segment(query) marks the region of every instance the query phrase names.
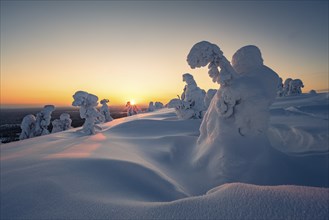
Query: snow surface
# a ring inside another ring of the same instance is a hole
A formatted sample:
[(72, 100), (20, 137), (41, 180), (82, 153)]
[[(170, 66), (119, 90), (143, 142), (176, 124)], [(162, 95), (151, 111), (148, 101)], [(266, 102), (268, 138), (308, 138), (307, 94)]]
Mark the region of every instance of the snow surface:
[[(100, 125), (103, 130), (92, 136), (86, 135), (78, 128), (26, 140), (1, 145), (1, 219), (186, 219), (325, 219), (329, 218), (328, 197), (328, 152), (328, 94), (303, 94), (299, 96), (277, 98), (271, 109), (270, 128), (268, 132), (269, 139), (274, 147), (267, 158), (276, 158), (279, 153), (286, 157), (273, 167), (263, 168), (271, 176), (266, 185), (246, 181), (221, 183), (223, 181), (210, 178), (213, 174), (203, 167), (192, 166), (191, 156), (198, 137), (201, 120), (178, 120), (174, 109), (162, 109), (157, 111), (114, 120)], [(251, 177), (247, 171), (244, 179), (259, 180), (262, 176), (262, 171)], [(255, 165), (262, 163), (262, 158), (256, 158)], [(253, 149), (245, 153), (253, 154)]]

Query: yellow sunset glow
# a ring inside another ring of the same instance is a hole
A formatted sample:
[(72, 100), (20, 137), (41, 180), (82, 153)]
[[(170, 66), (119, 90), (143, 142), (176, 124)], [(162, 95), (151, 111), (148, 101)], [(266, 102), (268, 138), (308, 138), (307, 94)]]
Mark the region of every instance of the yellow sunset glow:
[[(252, 44), (258, 46), (262, 52), (264, 63), (278, 73), (284, 80), (289, 77), (302, 79), (305, 86), (302, 91), (328, 89), (328, 38), (322, 28), (328, 25), (320, 25), (321, 19), (307, 28), (305, 22), (297, 22), (293, 27), (300, 32), (301, 39), (293, 41), (280, 35), (289, 34), (290, 28), (284, 30), (286, 22), (277, 18), (268, 20), (266, 24), (270, 27), (279, 27), (284, 29), (265, 28), (260, 24), (255, 26), (255, 21), (249, 18), (251, 8), (232, 14), (232, 9), (217, 1), (201, 4), (194, 2), (127, 2), (88, 2), (95, 7), (86, 6), (80, 2), (72, 3), (75, 7), (69, 7), (62, 1), (49, 3), (31, 2), (21, 5), (17, 2), (11, 6), (10, 1), (3, 1), (1, 13), (1, 63), (0, 102), (1, 106), (21, 105), (38, 106), (53, 104), (57, 106), (71, 106), (73, 93), (80, 90), (96, 95), (101, 99), (110, 99), (110, 105), (124, 105), (133, 98), (140, 105), (147, 105), (151, 101), (159, 101), (165, 104), (182, 93), (185, 84), (182, 80), (182, 73), (192, 73), (199, 87), (205, 90), (219, 88), (218, 84), (212, 82), (208, 75), (206, 67), (199, 69), (191, 69), (186, 62), (186, 57), (193, 45), (199, 41), (206, 40), (218, 45), (229, 60), (237, 49), (243, 46)], [(313, 27), (317, 25), (319, 32), (307, 30)], [(273, 10), (269, 6), (268, 13)], [(302, 15), (300, 19), (308, 18)], [(245, 12), (249, 16), (242, 16)]]

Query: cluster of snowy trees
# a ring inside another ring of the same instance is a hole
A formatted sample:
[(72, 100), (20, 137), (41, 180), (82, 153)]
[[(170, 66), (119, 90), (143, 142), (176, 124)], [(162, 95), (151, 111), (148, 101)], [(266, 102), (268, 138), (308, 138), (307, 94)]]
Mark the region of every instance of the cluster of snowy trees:
[(51, 117), (52, 112), (56, 109), (53, 105), (46, 105), (41, 111), (34, 116), (35, 115), (30, 114), (24, 117), (22, 121), (21, 126), (22, 131), (19, 137), (20, 140), (27, 139), (33, 137), (49, 134), (48, 127), (50, 123)]
[(278, 87), (277, 96), (281, 97), (285, 96), (289, 96), (302, 94), (302, 89), (304, 86), (303, 82), (299, 79), (295, 79), (287, 78), (283, 84), (282, 82), (282, 78), (279, 79)]
[(73, 128), (71, 127), (72, 119), (71, 120), (70, 115), (67, 113), (62, 113), (59, 119), (55, 119), (52, 123), (53, 128), (52, 129), (52, 133), (54, 133), (63, 131)]
[[(84, 91), (77, 91), (73, 96), (74, 100), (72, 104), (74, 106), (80, 107), (79, 111), (81, 119), (85, 119), (83, 126), (82, 131), (87, 134), (95, 134), (96, 130), (101, 130), (100, 126), (96, 125), (97, 124), (112, 121), (113, 119), (110, 114), (109, 106), (106, 104), (110, 101), (108, 99), (104, 99), (100, 101), (102, 105), (99, 111), (96, 108), (98, 104), (98, 97), (92, 94), (90, 94)], [(50, 125), (51, 115), (55, 108), (53, 105), (47, 105), (35, 116), (30, 114), (24, 117), (22, 121), (21, 126), (22, 131), (19, 138), (21, 140), (38, 136), (49, 134), (48, 126)], [(62, 113), (59, 119), (55, 119), (52, 123), (52, 133), (54, 133), (67, 130), (72, 128), (71, 124), (72, 120), (68, 113)]]
[(128, 101), (126, 105), (127, 112), (127, 116), (130, 116), (138, 114), (142, 112), (142, 111), (137, 105), (133, 104), (132, 105), (130, 101)]
[(154, 104), (152, 100), (149, 104), (148, 109), (147, 107), (147, 112), (151, 112), (159, 109), (164, 108), (164, 106), (162, 102), (155, 102)]
[(74, 101), (72, 103), (73, 107), (74, 106), (80, 107), (79, 111), (81, 119), (85, 119), (82, 129), (83, 132), (89, 135), (97, 133), (95, 132), (103, 129), (98, 125), (96, 124), (112, 121), (113, 119), (110, 114), (109, 108), (107, 104), (110, 101), (107, 99), (102, 99), (101, 102), (102, 105), (99, 112), (96, 107), (98, 106), (98, 98), (96, 95), (83, 91), (77, 91), (73, 96)]

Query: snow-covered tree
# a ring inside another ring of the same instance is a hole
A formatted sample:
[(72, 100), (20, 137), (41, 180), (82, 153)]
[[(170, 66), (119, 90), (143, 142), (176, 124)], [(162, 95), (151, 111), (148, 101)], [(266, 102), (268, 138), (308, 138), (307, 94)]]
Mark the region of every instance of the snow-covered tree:
[(175, 109), (176, 114), (179, 119), (183, 119), (184, 120), (193, 118), (195, 114), (195, 112), (192, 108), (191, 110), (191, 105), (190, 103), (183, 100), (178, 95), (178, 99), (175, 99), (175, 101), (171, 100), (171, 107), (172, 105)]
[(149, 104), (149, 106), (147, 110), (149, 112), (153, 112), (155, 109), (155, 107), (152, 100)]
[(39, 136), (49, 134), (48, 127), (50, 124), (51, 119), (51, 115), (52, 113), (55, 109), (54, 105), (45, 105), (43, 109), (38, 113), (36, 115), (36, 120), (35, 125), (34, 136)]
[(283, 86), (282, 92), (282, 96), (287, 96), (289, 93), (290, 87), (290, 83), (292, 80), (291, 78), (287, 78), (284, 83)]
[(159, 102), (155, 102), (154, 106), (156, 110), (159, 109), (160, 109), (164, 107), (163, 103)]
[(97, 130), (101, 130), (100, 126), (94, 125), (103, 117), (100, 113), (96, 108), (98, 104), (98, 98), (96, 95), (90, 94), (84, 91), (77, 91), (73, 96), (74, 101), (73, 101), (72, 105), (75, 106), (80, 107), (79, 111), (80, 113), (80, 117), (84, 119), (85, 119), (82, 130), (87, 134), (95, 134), (97, 128)]
[[(269, 117), (269, 107), (276, 97), (277, 87), (279, 79), (278, 75), (272, 70), (264, 65), (260, 50), (255, 46), (246, 46), (239, 49), (233, 56), (231, 65), (217, 45), (202, 41), (193, 46), (187, 58), (188, 64), (193, 68), (200, 67), (208, 65), (209, 75), (214, 81), (219, 83), (220, 87), (213, 99), (202, 121), (197, 145), (194, 152), (194, 163), (200, 165), (204, 164), (210, 169), (216, 169), (216, 174), (226, 179), (233, 179), (238, 176), (242, 176), (244, 171), (252, 165), (252, 161), (257, 158), (258, 154), (264, 146), (258, 146), (255, 143), (268, 143), (265, 133), (268, 127)], [(255, 156), (248, 154), (248, 152), (256, 152)]]
[(129, 100), (126, 105), (127, 112), (127, 116), (130, 116), (138, 114), (140, 112), (142, 111), (136, 106), (138, 105), (132, 105)]
[(310, 94), (312, 94), (313, 95), (318, 93), (314, 90), (310, 90), (309, 93)]
[(181, 101), (179, 98), (176, 98), (172, 99), (166, 104), (167, 108), (175, 108), (180, 105)]
[(294, 79), (289, 82), (289, 90), (287, 95), (297, 95), (302, 94), (302, 92), (301, 88), (303, 88), (304, 87), (303, 82), (299, 79)]
[(20, 140), (27, 139), (33, 137), (34, 137), (34, 133), (36, 120), (35, 116), (31, 114), (27, 115), (23, 118), (20, 128), (21, 126), (22, 131), (19, 137)]
[(60, 119), (55, 119), (52, 123), (53, 126), (52, 133), (54, 133), (67, 130), (73, 128), (71, 127), (72, 119), (71, 120), (70, 115), (67, 113), (63, 113), (60, 115)]
[(280, 77), (278, 82), (277, 91), (277, 95), (278, 97), (282, 97), (283, 95), (283, 82), (281, 77)]
[(109, 106), (106, 104), (110, 101), (107, 99), (102, 99), (100, 102), (102, 105), (100, 109), (100, 113), (102, 114), (104, 118), (104, 122), (109, 122), (113, 120), (113, 119), (110, 114)]
[(185, 115), (187, 115), (182, 112), (184, 109), (190, 109), (194, 111), (194, 114), (190, 117), (193, 118), (202, 118), (202, 113), (205, 109), (204, 104), (205, 91), (199, 88), (196, 83), (192, 75), (188, 73), (184, 73), (186, 74), (183, 74), (183, 81), (187, 83), (186, 84), (183, 90), (183, 92), (181, 96), (181, 100), (184, 101), (183, 105), (181, 106), (185, 106), (180, 108), (181, 113)]

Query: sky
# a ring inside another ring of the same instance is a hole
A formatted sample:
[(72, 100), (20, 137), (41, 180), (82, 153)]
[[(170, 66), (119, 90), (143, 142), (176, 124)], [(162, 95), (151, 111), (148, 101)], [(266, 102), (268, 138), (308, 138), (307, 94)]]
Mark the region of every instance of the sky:
[(219, 85), (212, 82), (207, 73), (207, 68), (191, 69), (186, 62), (187, 55), (194, 44), (204, 40), (217, 44), (229, 61), (236, 50), (246, 45), (255, 45), (260, 48), (265, 64), (279, 74), (283, 78), (301, 78), (305, 86), (303, 91), (328, 89), (328, 1), (316, 1), (311, 1), (130, 1), (1, 1), (1, 107), (23, 107), (42, 106), (46, 104), (53, 104), (57, 106), (70, 106), (73, 100), (72, 95), (80, 89), (96, 95), (101, 99), (106, 98), (110, 100), (110, 105), (124, 105), (128, 101), (134, 99), (137, 104), (146, 104), (151, 101), (160, 101), (165, 103), (181, 94), (185, 84), (182, 80), (182, 74), (191, 72), (200, 88), (207, 90), (211, 88), (218, 89)]

